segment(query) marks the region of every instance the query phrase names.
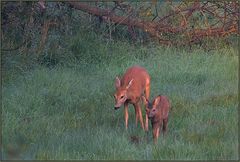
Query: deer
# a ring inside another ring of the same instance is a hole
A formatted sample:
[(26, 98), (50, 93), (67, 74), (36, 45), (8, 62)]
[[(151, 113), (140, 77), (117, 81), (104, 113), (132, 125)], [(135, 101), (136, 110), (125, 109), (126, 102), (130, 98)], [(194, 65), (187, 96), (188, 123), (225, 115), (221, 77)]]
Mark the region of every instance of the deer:
[(125, 128), (127, 131), (128, 127), (128, 117), (129, 119), (128, 110), (128, 105), (131, 104), (134, 106), (135, 112), (135, 124), (137, 128), (138, 121), (139, 119), (142, 129), (148, 131), (148, 117), (146, 113), (145, 118), (145, 128), (144, 125), (141, 108), (140, 104), (142, 100), (141, 96), (145, 95), (145, 98), (148, 99), (150, 94), (150, 77), (146, 69), (140, 66), (135, 65), (127, 69), (123, 76), (120, 78), (116, 75), (115, 82), (115, 86), (116, 90), (114, 94), (115, 102), (115, 107), (114, 105), (115, 110), (119, 109), (123, 104), (124, 106), (124, 110)]
[(159, 134), (160, 136), (160, 131), (163, 130), (163, 133), (164, 137), (167, 131), (168, 119), (168, 118), (170, 107), (171, 106), (169, 100), (167, 96), (161, 95), (156, 96), (154, 99), (151, 104), (148, 99), (144, 96), (142, 96), (142, 98), (145, 104), (146, 108), (146, 113), (148, 116), (149, 120), (151, 120), (152, 129), (152, 133), (154, 141), (154, 144), (156, 144), (158, 140)]

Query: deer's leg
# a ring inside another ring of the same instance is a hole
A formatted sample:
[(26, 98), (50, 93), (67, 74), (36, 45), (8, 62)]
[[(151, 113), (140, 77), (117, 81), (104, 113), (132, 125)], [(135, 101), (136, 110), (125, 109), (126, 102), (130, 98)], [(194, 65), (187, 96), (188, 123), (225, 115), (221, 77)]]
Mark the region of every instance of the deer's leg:
[(139, 104), (139, 102), (135, 104), (134, 105), (134, 106), (138, 113), (139, 121), (140, 119), (141, 126), (143, 129), (144, 131), (144, 125), (142, 115), (141, 108)]
[[(150, 80), (149, 80), (146, 85), (145, 92), (145, 96), (147, 100), (149, 100), (150, 92)], [(145, 131), (148, 131), (148, 124), (149, 126), (148, 121), (148, 116), (146, 112), (145, 117)], [(145, 109), (147, 108), (146, 106)]]
[(148, 116), (146, 112), (145, 117), (145, 131), (148, 131), (148, 124), (149, 126), (148, 121)]
[(139, 117), (139, 113), (137, 107), (134, 106), (135, 110), (135, 124), (137, 128), (137, 126)]
[(168, 122), (168, 118), (164, 119), (163, 120), (163, 135), (166, 135), (167, 131)]
[(125, 127), (127, 131), (128, 125), (128, 117), (129, 119), (128, 112), (128, 103), (125, 102), (124, 105), (124, 109), (125, 123)]

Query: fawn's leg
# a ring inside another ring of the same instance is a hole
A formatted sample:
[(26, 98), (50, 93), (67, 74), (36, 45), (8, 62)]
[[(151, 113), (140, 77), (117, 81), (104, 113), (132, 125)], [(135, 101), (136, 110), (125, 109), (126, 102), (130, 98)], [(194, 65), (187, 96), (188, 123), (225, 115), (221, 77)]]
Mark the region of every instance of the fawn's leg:
[(157, 144), (158, 139), (160, 134), (160, 130), (162, 123), (163, 122), (156, 122), (158, 123), (153, 123), (153, 134), (154, 144)]
[(157, 144), (158, 137), (159, 127), (154, 127), (153, 130), (153, 136), (154, 144)]

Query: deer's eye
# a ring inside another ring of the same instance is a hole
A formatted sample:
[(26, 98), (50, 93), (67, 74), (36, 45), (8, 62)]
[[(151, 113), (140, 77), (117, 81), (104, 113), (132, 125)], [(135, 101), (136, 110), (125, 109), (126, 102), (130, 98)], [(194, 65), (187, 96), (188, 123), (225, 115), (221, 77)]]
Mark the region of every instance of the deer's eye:
[(122, 99), (124, 96), (119, 97)]

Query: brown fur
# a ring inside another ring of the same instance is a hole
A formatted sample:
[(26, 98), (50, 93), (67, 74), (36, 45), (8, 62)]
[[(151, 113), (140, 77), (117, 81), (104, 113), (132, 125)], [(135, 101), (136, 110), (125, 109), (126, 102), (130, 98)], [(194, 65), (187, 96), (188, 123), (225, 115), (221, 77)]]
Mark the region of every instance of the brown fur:
[(153, 130), (153, 134), (154, 142), (156, 145), (159, 136), (160, 134), (161, 129), (163, 130), (163, 134), (165, 135), (167, 131), (168, 117), (169, 112), (170, 108), (170, 103), (168, 97), (166, 96), (158, 95), (153, 101), (151, 105), (148, 100), (144, 96), (143, 99), (145, 104), (147, 108), (146, 109), (146, 113), (147, 113), (152, 125)]
[[(141, 108), (140, 105), (141, 96), (144, 94), (147, 99), (149, 98), (150, 90), (150, 77), (147, 71), (143, 68), (139, 66), (133, 66), (127, 70), (121, 79), (120, 80), (117, 76), (115, 83), (116, 91), (114, 95), (115, 99), (115, 109), (119, 109), (123, 104), (124, 106), (125, 124), (126, 130), (128, 126), (128, 103), (133, 104), (133, 105), (135, 109), (136, 121), (136, 126), (139, 118), (142, 127), (144, 130), (144, 127)], [(148, 130), (148, 118), (146, 114), (146, 118), (145, 129)]]

